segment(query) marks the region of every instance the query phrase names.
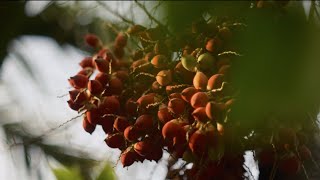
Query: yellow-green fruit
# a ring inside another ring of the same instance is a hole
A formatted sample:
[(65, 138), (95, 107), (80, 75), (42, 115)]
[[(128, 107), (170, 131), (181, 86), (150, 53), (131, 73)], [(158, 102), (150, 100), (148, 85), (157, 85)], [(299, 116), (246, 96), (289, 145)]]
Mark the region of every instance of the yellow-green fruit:
[(194, 72), (196, 71), (197, 61), (195, 57), (191, 55), (186, 55), (181, 58), (181, 62), (184, 68), (189, 71)]
[(214, 67), (215, 61), (216, 61), (214, 56), (209, 53), (204, 53), (199, 56), (197, 61), (198, 65), (197, 64), (197, 69), (203, 70), (207, 70), (215, 68)]

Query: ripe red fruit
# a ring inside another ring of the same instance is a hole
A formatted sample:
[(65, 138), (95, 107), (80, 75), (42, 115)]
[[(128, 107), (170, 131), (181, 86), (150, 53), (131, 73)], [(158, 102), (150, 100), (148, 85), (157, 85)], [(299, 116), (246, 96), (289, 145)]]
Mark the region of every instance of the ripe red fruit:
[(216, 53), (220, 50), (222, 43), (222, 41), (218, 38), (212, 38), (208, 40), (206, 44), (206, 50), (212, 53)]
[(156, 77), (157, 82), (162, 86), (166, 86), (170, 84), (172, 81), (172, 72), (169, 70), (163, 70), (159, 72)]
[(111, 78), (109, 82), (110, 92), (113, 94), (121, 94), (121, 93), (123, 89), (123, 83), (119, 78), (115, 77), (114, 77), (112, 78)]
[(279, 161), (279, 166), (278, 164), (279, 171), (287, 175), (293, 175), (297, 174), (300, 170), (301, 168), (301, 164), (298, 158), (294, 155), (290, 155), (290, 156), (285, 157)]
[(262, 150), (258, 155), (259, 166), (264, 167), (272, 167), (274, 163), (275, 159), (275, 153), (272, 148), (273, 147), (267, 147), (267, 148)]
[(90, 80), (88, 84), (88, 89), (92, 95), (97, 96), (101, 95), (101, 93), (102, 93), (104, 89), (102, 85), (99, 81), (95, 80)]
[(124, 131), (130, 124), (126, 117), (118, 116), (115, 120), (114, 124), (114, 128), (118, 131), (120, 132), (124, 132)]
[(85, 57), (79, 64), (82, 68), (91, 67), (89, 68), (94, 68), (94, 63), (93, 65), (92, 57)]
[(134, 116), (138, 113), (137, 112), (138, 105), (136, 101), (134, 101), (130, 98), (131, 99), (128, 99), (125, 105), (125, 109), (128, 115)]
[(187, 87), (189, 88), (185, 88), (181, 93), (182, 99), (186, 101), (186, 102), (190, 102), (191, 99), (193, 95), (197, 92), (199, 91), (195, 88), (193, 87)]
[(189, 147), (192, 152), (196, 155), (200, 155), (199, 156), (206, 154), (208, 146), (208, 139), (205, 133), (205, 132), (198, 130), (197, 131), (193, 133), (189, 140)]
[(122, 33), (118, 33), (118, 34), (115, 40), (115, 46), (120, 48), (124, 48), (127, 44), (127, 38), (126, 34)]
[(123, 166), (124, 167), (131, 166), (135, 161), (137, 157), (137, 153), (130, 148), (130, 149), (128, 149), (121, 154), (120, 160)]
[(93, 108), (91, 109), (86, 112), (86, 116), (88, 120), (91, 124), (95, 124), (99, 123), (101, 116), (100, 118), (100, 114), (97, 108)]
[(193, 111), (192, 116), (193, 116), (195, 120), (202, 122), (206, 122), (208, 119), (207, 115), (206, 114), (206, 108), (204, 107), (199, 107), (197, 108)]
[(100, 46), (101, 46), (101, 41), (96, 35), (92, 34), (87, 34), (85, 37), (85, 39), (86, 43), (92, 47), (96, 48)]
[(92, 134), (94, 131), (96, 127), (96, 125), (90, 123), (84, 115), (83, 122), (83, 126), (84, 130), (90, 134)]
[(153, 104), (155, 101), (155, 95), (153, 94), (146, 94), (148, 95), (141, 96), (137, 101), (138, 105), (139, 103), (139, 108), (143, 109), (147, 109), (146, 108), (149, 104)]
[(123, 149), (125, 145), (125, 140), (122, 134), (118, 133), (114, 134), (109, 134), (105, 140), (106, 144), (110, 147), (112, 148), (116, 148)]
[(128, 126), (124, 131), (124, 136), (126, 139), (127, 140), (133, 142), (138, 140), (138, 139), (141, 135), (142, 134), (141, 131), (134, 126)]
[(192, 97), (190, 101), (192, 107), (195, 108), (201, 107), (205, 107), (209, 99), (208, 95), (204, 92), (198, 92), (196, 93), (192, 96)]
[(162, 129), (162, 135), (164, 139), (172, 140), (174, 137), (178, 136), (181, 131), (183, 131), (183, 127), (182, 126), (177, 119), (174, 119), (170, 121), (165, 124)]
[(69, 78), (68, 80), (71, 86), (75, 88), (75, 89), (79, 89), (86, 88), (87, 86), (87, 84), (89, 80), (87, 76), (79, 74), (78, 74), (74, 76)]
[(148, 139), (145, 139), (145, 140), (138, 142), (134, 144), (134, 149), (138, 154), (142, 156), (146, 156), (149, 152), (150, 154), (153, 146), (152, 142)]
[(196, 89), (206, 89), (207, 83), (208, 83), (208, 79), (206, 75), (202, 72), (198, 71), (197, 72), (193, 79), (193, 84)]
[(94, 60), (95, 67), (96, 67), (98, 71), (106, 73), (110, 72), (109, 71), (109, 61), (106, 60), (101, 58), (98, 58)]
[(95, 80), (96, 80), (100, 82), (103, 87), (105, 87), (108, 83), (110, 79), (109, 75), (106, 73), (100, 72), (96, 75)]
[(152, 161), (153, 159), (156, 163), (157, 162), (162, 158), (163, 152), (162, 147), (158, 145), (153, 145), (152, 149), (151, 150), (149, 154), (148, 152), (146, 156), (145, 157), (146, 159)]
[(75, 104), (72, 100), (68, 100), (67, 102), (69, 106), (72, 110), (78, 111), (82, 106), (83, 108), (83, 105), (76, 103)]
[(117, 114), (115, 113), (119, 112), (120, 108), (120, 103), (118, 99), (114, 96), (106, 96), (103, 100), (101, 104), (100, 105), (101, 108), (104, 109), (109, 109), (113, 114)]
[(214, 120), (221, 118), (221, 116), (223, 112), (226, 108), (225, 104), (223, 103), (219, 103), (215, 102), (211, 101), (213, 102), (208, 102), (205, 109), (207, 117), (209, 117), (209, 119)]
[(168, 104), (168, 110), (176, 115), (182, 115), (185, 110), (186, 104), (184, 100), (178, 98), (174, 98), (170, 100)]
[(208, 81), (207, 86), (207, 90), (209, 90), (221, 88), (221, 86), (224, 80), (224, 75), (222, 74), (216, 74), (212, 76), (211, 76), (209, 80)]
[(123, 82), (125, 82), (129, 77), (129, 75), (127, 71), (123, 70), (119, 70), (115, 72), (114, 75), (115, 76), (121, 80)]
[(162, 86), (156, 81), (155, 80), (152, 84), (152, 88), (151, 86), (153, 92), (159, 92), (161, 90)]
[(144, 131), (150, 130), (153, 126), (153, 117), (150, 115), (145, 114), (140, 116), (139, 116), (136, 121), (134, 125), (135, 127)]
[(69, 91), (70, 100), (75, 103), (82, 105), (88, 100), (88, 97), (85, 91), (82, 91), (75, 89), (71, 91)]
[(167, 56), (161, 55), (157, 55), (153, 57), (151, 61), (151, 64), (156, 68), (165, 68), (167, 65), (167, 61), (168, 61), (166, 57)]
[(163, 123), (164, 124), (173, 119), (173, 117), (169, 111), (168, 108), (163, 108), (159, 109), (159, 110), (157, 114), (159, 121)]
[(103, 127), (102, 128), (106, 134), (112, 133), (113, 131), (113, 129), (115, 118), (114, 116), (105, 116), (101, 117), (98, 124), (99, 124)]
[(78, 72), (77, 74), (80, 74), (88, 77), (89, 78), (93, 73), (93, 68), (87, 67), (83, 69)]
[(169, 99), (178, 98), (178, 99), (182, 99), (182, 97), (180, 93), (172, 93), (169, 95)]

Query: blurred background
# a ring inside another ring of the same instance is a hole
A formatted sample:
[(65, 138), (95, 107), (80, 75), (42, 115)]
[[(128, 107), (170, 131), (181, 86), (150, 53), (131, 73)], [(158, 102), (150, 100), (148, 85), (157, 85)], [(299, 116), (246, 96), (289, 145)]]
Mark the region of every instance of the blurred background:
[[(91, 136), (82, 129), (82, 118), (76, 118), (78, 114), (70, 109), (67, 104), (68, 96), (65, 95), (70, 89), (67, 79), (79, 71), (80, 67), (78, 62), (93, 51), (84, 44), (83, 36), (87, 33), (94, 33), (100, 36), (107, 44), (112, 41), (118, 31), (125, 30), (134, 23), (148, 27), (152, 27), (156, 25), (155, 21), (150, 19), (143, 9), (135, 1), (36, 1), (14, 2), (0, 2), (0, 17), (2, 24), (0, 32), (0, 136), (0, 179), (21, 180), (29, 180), (42, 179), (46, 180), (63, 179), (91, 179), (97, 177), (101, 179), (130, 179), (134, 180), (155, 179), (165, 179), (167, 170), (166, 160), (170, 156), (166, 153), (158, 165), (154, 162), (136, 163), (128, 168), (122, 168), (118, 161), (119, 151), (108, 148), (104, 142), (105, 134), (99, 127)], [(174, 32), (181, 26), (188, 22), (188, 18), (192, 18), (210, 7), (219, 8), (208, 2), (169, 3), (150, 1), (140, 2), (152, 15), (165, 24), (170, 24)], [(296, 2), (291, 5), (299, 7), (306, 19), (320, 16), (312, 13), (312, 8), (320, 8), (312, 5), (310, 0), (301, 2)], [(258, 172), (251, 156), (246, 156), (247, 164), (252, 170), (254, 176), (258, 178)], [(222, 2), (220, 6), (241, 9)], [(242, 5), (250, 5), (251, 1), (246, 1)], [(190, 10), (194, 11), (185, 17)], [(177, 12), (180, 8), (181, 13)]]

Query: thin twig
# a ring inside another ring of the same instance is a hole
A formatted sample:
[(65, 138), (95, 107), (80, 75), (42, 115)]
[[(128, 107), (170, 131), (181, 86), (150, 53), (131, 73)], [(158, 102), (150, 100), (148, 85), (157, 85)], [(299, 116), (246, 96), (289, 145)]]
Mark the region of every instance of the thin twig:
[(146, 8), (145, 6), (136, 0), (135, 1), (135, 2), (145, 13), (148, 17), (148, 18), (157, 23), (160, 27), (164, 28), (169, 35), (172, 35), (166, 26), (165, 26), (158, 20), (153, 17)]
[(86, 113), (81, 113), (83, 114), (79, 114), (79, 115), (72, 118), (59, 125), (56, 127), (50, 129), (46, 131), (46, 132), (39, 136), (34, 138), (32, 138), (28, 141), (20, 143), (15, 143), (9, 146), (9, 148), (11, 148), (18, 145), (28, 145), (36, 142), (42, 140), (42, 138), (46, 136), (56, 130), (67, 124), (72, 121), (78, 118), (83, 116)]
[(96, 1), (96, 2), (109, 12), (119, 18), (123, 21), (129, 24), (133, 25), (136, 24), (132, 21), (126, 18), (119, 13), (120, 12), (115, 11), (109, 7), (109, 6), (104, 3), (100, 1)]

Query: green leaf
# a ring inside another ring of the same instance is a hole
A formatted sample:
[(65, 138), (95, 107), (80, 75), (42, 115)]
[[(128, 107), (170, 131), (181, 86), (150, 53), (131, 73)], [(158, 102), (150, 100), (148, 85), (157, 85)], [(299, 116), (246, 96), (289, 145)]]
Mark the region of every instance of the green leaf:
[(52, 170), (57, 180), (72, 180), (70, 179), (79, 180), (83, 180), (83, 177), (81, 176), (79, 168), (56, 168)]
[(113, 168), (109, 165), (111, 164), (106, 164), (105, 166), (98, 177), (97, 176), (96, 180), (116, 180), (116, 178)]

